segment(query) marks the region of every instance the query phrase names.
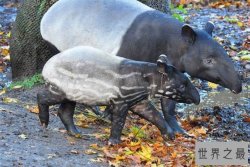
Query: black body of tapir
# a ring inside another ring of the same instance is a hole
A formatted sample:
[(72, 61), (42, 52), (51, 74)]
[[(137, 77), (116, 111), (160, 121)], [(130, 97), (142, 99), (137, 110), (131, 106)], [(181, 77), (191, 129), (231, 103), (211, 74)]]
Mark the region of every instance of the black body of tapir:
[[(74, 110), (76, 102), (82, 103), (89, 106), (98, 105), (102, 105), (111, 106), (112, 110), (112, 125), (109, 143), (114, 144), (119, 143), (121, 134), (129, 108), (139, 107), (135, 105), (142, 100), (147, 101), (149, 97), (163, 97), (186, 103), (199, 103), (200, 99), (198, 92), (185, 75), (175, 69), (176, 68), (168, 64), (166, 55), (160, 55), (157, 64), (132, 60), (106, 54), (102, 51), (92, 47), (84, 46), (78, 46), (64, 51), (53, 57), (46, 63), (43, 69), (42, 74), (47, 84), (47, 88), (38, 93), (37, 97), (39, 109), (39, 117), (42, 124), (47, 126), (49, 121), (49, 114), (48, 110), (50, 105), (61, 104), (59, 111), (59, 115), (62, 121), (69, 133), (74, 134), (79, 133), (74, 125), (73, 118)], [(155, 124), (161, 131), (162, 135), (166, 138), (172, 134), (171, 129), (165, 121), (162, 124), (156, 121)]]
[[(242, 85), (237, 73), (235, 70), (232, 62), (223, 48), (211, 37), (214, 25), (208, 22), (203, 30), (195, 29), (182, 23), (168, 15), (153, 9), (135, 0), (60, 0), (49, 9), (42, 19), (41, 24), (41, 33), (43, 38), (57, 48), (59, 52), (80, 45), (85, 45), (97, 48), (109, 53), (134, 60), (150, 62), (155, 62), (160, 54), (167, 54), (171, 62), (179, 71), (186, 72), (191, 76), (217, 83), (237, 93), (241, 92)], [(179, 125), (175, 117), (175, 103), (170, 100), (162, 99), (162, 108), (165, 119), (173, 130), (176, 132), (186, 133)], [(147, 107), (153, 112), (144, 113), (143, 107), (134, 109), (139, 113), (141, 109), (141, 116), (149, 120), (153, 119), (151, 113), (156, 112), (149, 103), (145, 102), (140, 105)], [(163, 120), (159, 116), (156, 120)]]

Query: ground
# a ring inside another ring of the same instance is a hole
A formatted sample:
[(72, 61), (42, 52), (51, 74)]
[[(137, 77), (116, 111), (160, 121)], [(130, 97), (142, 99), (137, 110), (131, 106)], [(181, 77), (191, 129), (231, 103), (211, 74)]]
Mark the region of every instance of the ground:
[(0, 166), (99, 166), (118, 165), (131, 166), (140, 164), (142, 166), (149, 165), (181, 166), (179, 165), (194, 166), (194, 143), (196, 140), (237, 141), (246, 141), (250, 142), (250, 70), (249, 60), (250, 40), (250, 8), (246, 6), (232, 4), (227, 8), (221, 4), (216, 4), (221, 6), (217, 6), (213, 4), (215, 8), (204, 7), (196, 9), (197, 5), (180, 16), (185, 18), (186, 22), (196, 27), (202, 28), (206, 21), (212, 20), (215, 24), (214, 38), (224, 46), (235, 63), (235, 66), (241, 75), (243, 83), (243, 91), (240, 95), (235, 95), (221, 87), (211, 83), (194, 80), (195, 83), (200, 90), (202, 102), (199, 106), (178, 105), (178, 118), (181, 122), (183, 127), (190, 133), (194, 135), (196, 139), (188, 139), (182, 136), (177, 136), (176, 140), (164, 144), (157, 129), (146, 121), (139, 118), (131, 114), (128, 117), (126, 125), (123, 134), (123, 143), (116, 147), (108, 147), (107, 142), (110, 126), (108, 122), (96, 116), (79, 105), (75, 116), (75, 120), (80, 130), (84, 134), (82, 138), (71, 137), (67, 135), (59, 118), (56, 114), (58, 106), (50, 108), (50, 121), (48, 129), (44, 129), (40, 126), (36, 106), (36, 94), (44, 85), (36, 86), (30, 89), (19, 88), (13, 90), (5, 89), (11, 83), (11, 70), (9, 62), (8, 43), (8, 35), (16, 14), (16, 9), (13, 3), (3, 6), (3, 1), (0, 1), (0, 45), (1, 49), (0, 64)]

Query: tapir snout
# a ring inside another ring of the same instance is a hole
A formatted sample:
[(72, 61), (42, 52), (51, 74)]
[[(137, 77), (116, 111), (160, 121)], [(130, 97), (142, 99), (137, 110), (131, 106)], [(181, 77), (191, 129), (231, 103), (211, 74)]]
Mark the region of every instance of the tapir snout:
[(224, 57), (225, 57), (223, 62), (221, 62), (221, 65), (216, 68), (218, 68), (217, 70), (219, 74), (218, 81), (219, 79), (218, 84), (219, 84), (231, 90), (232, 92), (237, 94), (241, 92), (242, 90), (242, 82), (238, 73), (234, 68), (234, 66), (233, 62), (229, 59), (227, 54), (226, 53)]

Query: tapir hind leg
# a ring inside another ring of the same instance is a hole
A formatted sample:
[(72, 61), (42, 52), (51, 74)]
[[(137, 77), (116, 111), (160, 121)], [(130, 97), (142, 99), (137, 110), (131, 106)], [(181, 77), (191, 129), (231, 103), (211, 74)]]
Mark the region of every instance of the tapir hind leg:
[(147, 120), (157, 127), (160, 131), (164, 140), (174, 139), (174, 133), (172, 129), (164, 119), (160, 113), (151, 102), (147, 100), (143, 100), (131, 108), (130, 110), (134, 113)]
[(119, 105), (115, 105), (113, 106), (112, 115), (112, 123), (110, 136), (109, 141), (109, 145), (114, 145), (120, 143), (121, 133), (122, 135), (122, 130), (124, 126), (126, 119), (126, 118), (128, 111), (128, 105), (126, 104), (121, 104)]
[(39, 118), (42, 126), (47, 127), (49, 122), (49, 106), (57, 104), (59, 104), (64, 100), (64, 96), (53, 94), (46, 88), (43, 88), (37, 95), (37, 100), (39, 111)]

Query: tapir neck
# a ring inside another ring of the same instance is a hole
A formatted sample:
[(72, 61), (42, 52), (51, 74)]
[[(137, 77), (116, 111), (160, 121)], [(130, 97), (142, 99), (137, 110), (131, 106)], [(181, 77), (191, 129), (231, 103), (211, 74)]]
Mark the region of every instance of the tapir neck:
[[(183, 24), (177, 20), (172, 18), (172, 16), (162, 13), (158, 11), (150, 11), (142, 14), (137, 17), (131, 26), (127, 31), (124, 36), (119, 50), (117, 55), (131, 59), (141, 61), (145, 61), (155, 63), (160, 54), (166, 54), (170, 60), (172, 64), (182, 71), (184, 70), (180, 59), (187, 49), (185, 44), (181, 36), (181, 29)], [(141, 25), (143, 25), (143, 30), (141, 26)]]
[[(140, 73), (140, 77), (129, 78), (131, 79), (123, 81), (123, 84), (131, 86), (136, 85), (143, 88), (144, 91), (148, 93), (146, 94), (149, 95), (153, 94), (154, 90), (156, 89), (160, 82), (160, 74), (157, 70), (157, 65), (154, 63), (142, 62), (131, 60), (126, 60), (122, 62), (120, 66), (120, 73)], [(140, 91), (142, 91), (141, 88)]]

